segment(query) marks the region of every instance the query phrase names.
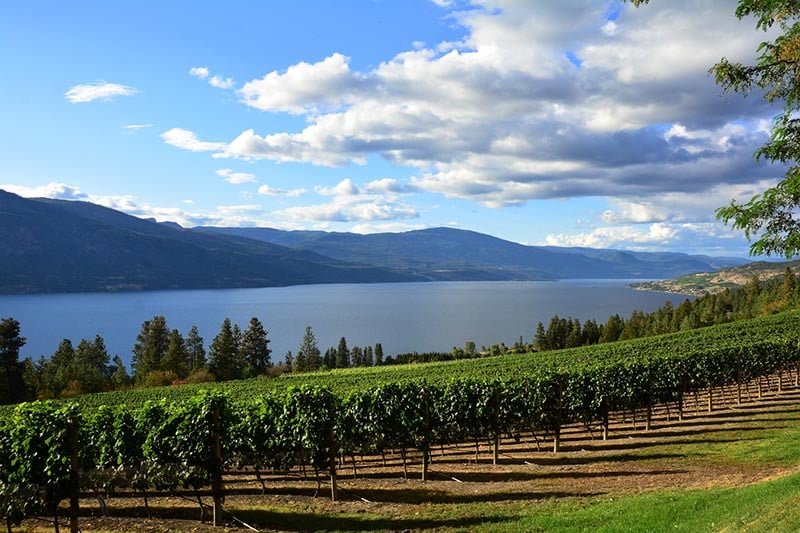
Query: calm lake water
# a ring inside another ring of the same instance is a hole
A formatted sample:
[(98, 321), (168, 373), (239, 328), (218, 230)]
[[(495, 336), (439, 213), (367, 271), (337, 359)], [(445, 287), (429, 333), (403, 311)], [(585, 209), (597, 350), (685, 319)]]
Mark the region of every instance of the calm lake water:
[(527, 343), (531, 340), (538, 320), (546, 324), (554, 314), (603, 322), (615, 312), (626, 318), (635, 308), (650, 312), (663, 305), (667, 299), (678, 305), (686, 296), (635, 291), (625, 286), (632, 280), (567, 280), (555, 282), (459, 282), (313, 285), (277, 288), (39, 295), (0, 295), (0, 318), (12, 317), (19, 321), (27, 343), (22, 350), (22, 356), (50, 356), (63, 338), (70, 338), (76, 345), (82, 337), (92, 339), (99, 334), (104, 338), (110, 354), (119, 354), (128, 365), (133, 345), (142, 323), (156, 315), (165, 315), (169, 327), (185, 333), (196, 324), (208, 347), (226, 316), (245, 329), (251, 317), (258, 317), (268, 330), (274, 361), (282, 360), (288, 350), (296, 352), (307, 325), (313, 326), (321, 351), (338, 344), (340, 337), (346, 337), (349, 346), (382, 344), (386, 355), (415, 351), (447, 351), (472, 339), (478, 347), (503, 342), (510, 346), (522, 336)]

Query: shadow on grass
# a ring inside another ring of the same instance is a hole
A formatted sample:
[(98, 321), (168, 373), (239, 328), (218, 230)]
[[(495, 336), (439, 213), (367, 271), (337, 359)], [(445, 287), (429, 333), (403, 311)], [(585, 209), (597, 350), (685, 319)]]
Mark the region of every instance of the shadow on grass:
[(447, 528), (457, 528), (469, 530), (472, 526), (492, 524), (499, 524), (516, 520), (517, 517), (501, 515), (488, 517), (434, 518), (408, 516), (404, 517), (389, 517), (334, 515), (302, 512), (278, 512), (266, 510), (239, 509), (231, 509), (230, 514), (253, 526), (264, 529), (296, 532), (315, 531), (404, 531), (435, 530)]
[[(609, 441), (599, 444), (586, 444), (579, 447), (580, 451), (634, 450), (656, 447), (666, 447), (680, 445), (713, 444), (722, 444), (761, 440), (758, 438), (743, 438), (715, 439), (711, 439), (677, 439), (661, 441), (643, 442), (633, 439), (628, 442), (619, 442)], [(662, 458), (663, 454), (649, 454), (645, 452), (628, 459), (630, 460), (641, 460)], [(620, 460), (620, 456), (611, 456), (606, 455), (598, 457), (598, 460), (607, 461)], [(679, 457), (684, 456), (681, 454), (667, 454), (672, 457)], [(563, 451), (578, 451), (564, 446)], [(751, 428), (754, 430), (763, 428)]]

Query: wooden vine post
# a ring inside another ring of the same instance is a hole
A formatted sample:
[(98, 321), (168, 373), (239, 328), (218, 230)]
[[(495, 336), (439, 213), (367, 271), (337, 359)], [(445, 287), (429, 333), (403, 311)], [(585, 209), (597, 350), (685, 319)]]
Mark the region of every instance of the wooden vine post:
[(430, 439), (431, 435), (430, 418), (430, 400), (427, 388), (423, 388), (421, 396), (423, 404), (423, 441), (422, 443), (423, 465), (421, 478), (422, 482), (426, 482), (428, 476), (430, 453)]
[(561, 416), (562, 406), (562, 381), (560, 375), (557, 382), (557, 391), (556, 408), (554, 424), (554, 430), (553, 453), (558, 453), (560, 449)]
[(70, 432), (70, 477), (69, 481), (70, 503), (70, 529), (71, 533), (78, 533), (79, 497), (79, 471), (78, 448), (78, 419), (76, 415), (72, 415), (69, 422)]
[(609, 413), (608, 402), (606, 397), (604, 394), (601, 405), (602, 427), (602, 440), (607, 442), (609, 435)]
[(223, 525), (222, 513), (223, 487), (223, 481), (222, 477), (223, 471), (223, 462), (222, 458), (220, 433), (221, 433), (219, 408), (212, 411), (212, 448), (214, 468), (212, 474), (213, 513), (213, 524), (215, 528)]
[(497, 465), (499, 463), (500, 429), (500, 386), (496, 382), (493, 397), (493, 429), (494, 433), (493, 438), (493, 465)]
[(335, 413), (333, 403), (329, 398), (328, 407), (328, 413), (329, 430), (328, 439), (329, 455), (328, 459), (329, 465), (329, 470), (331, 497), (331, 501), (337, 501), (337, 474), (336, 470), (337, 462), (337, 443), (334, 429)]

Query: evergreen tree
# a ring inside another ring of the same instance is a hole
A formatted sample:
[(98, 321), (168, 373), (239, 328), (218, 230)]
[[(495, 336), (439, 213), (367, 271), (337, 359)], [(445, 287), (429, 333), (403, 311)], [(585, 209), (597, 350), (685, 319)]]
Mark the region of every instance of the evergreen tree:
[(0, 404), (17, 403), (26, 399), (26, 389), (23, 374), (23, 369), (19, 359), (19, 351), (27, 340), (20, 336), (20, 323), (11, 317), (0, 320)]
[(42, 374), (42, 394), (46, 397), (58, 397), (73, 378), (73, 370), (75, 359), (75, 350), (70, 339), (63, 339), (46, 364)]
[(363, 366), (363, 360), (362, 353), (363, 355), (362, 349), (358, 346), (354, 346), (351, 350), (351, 363), (353, 367), (359, 367)]
[(336, 348), (330, 347), (326, 351), (323, 357), (323, 366), (328, 369), (332, 369), (337, 368), (337, 362), (336, 355), (337, 357), (337, 352)]
[(190, 330), (185, 339), (185, 346), (184, 348), (187, 355), (189, 367), (189, 372), (193, 373), (204, 368), (207, 364), (206, 353), (204, 346), (204, 340), (199, 334), (197, 326), (193, 325)]
[(546, 335), (543, 323), (538, 321), (534, 336), (533, 343), (533, 347), (535, 351), (544, 351), (548, 349)]
[(238, 355), (239, 348), (236, 334), (229, 318), (225, 317), (219, 333), (213, 340), (209, 350), (210, 354), (209, 369), (219, 382), (241, 378), (242, 369), (240, 363)]
[(338, 346), (336, 354), (336, 368), (347, 368), (351, 366), (350, 351), (348, 348), (347, 343), (345, 337), (341, 337)]
[[(374, 362), (374, 358), (373, 349), (371, 346), (367, 346), (364, 348), (363, 361), (363, 366), (369, 367), (373, 366)], [(473, 350), (474, 348), (474, 342), (473, 344)]]
[(111, 382), (114, 389), (120, 389), (130, 384), (131, 379), (121, 358), (119, 355), (115, 355), (113, 359), (113, 372), (111, 376)]
[(144, 383), (146, 376), (149, 372), (163, 370), (162, 360), (167, 351), (169, 344), (169, 331), (167, 327), (166, 320), (163, 316), (155, 316), (152, 320), (146, 321), (142, 324), (140, 332), (137, 336), (137, 341), (133, 348), (132, 364), (134, 371), (134, 380), (138, 383)]
[(243, 377), (253, 377), (264, 375), (271, 365), (270, 358), (269, 340), (267, 337), (267, 332), (261, 323), (256, 317), (252, 317), (247, 330), (242, 334), (241, 344), (239, 349), (240, 357), (244, 365)]
[(105, 346), (104, 340), (100, 336), (96, 336), (93, 342), (83, 338), (76, 348), (74, 354), (74, 366), (72, 380), (72, 384), (69, 388), (71, 393), (78, 394), (99, 392), (110, 388), (110, 375), (109, 364), (110, 358)]
[(295, 361), (295, 368), (299, 371), (314, 371), (319, 369), (321, 365), (321, 355), (318, 347), (316, 338), (312, 330), (311, 326), (307, 326), (303, 339), (298, 351)]
[(381, 343), (376, 343), (374, 353), (375, 366), (382, 366), (384, 362), (384, 357), (382, 345)]
[(190, 367), (190, 357), (186, 350), (186, 343), (179, 330), (173, 329), (169, 335), (169, 340), (167, 349), (162, 361), (162, 370), (169, 372), (173, 372), (179, 379), (184, 379), (189, 375)]
[(287, 351), (285, 355), (284, 362), (284, 367), (285, 371), (290, 373), (293, 371), (294, 363), (294, 357), (291, 351)]

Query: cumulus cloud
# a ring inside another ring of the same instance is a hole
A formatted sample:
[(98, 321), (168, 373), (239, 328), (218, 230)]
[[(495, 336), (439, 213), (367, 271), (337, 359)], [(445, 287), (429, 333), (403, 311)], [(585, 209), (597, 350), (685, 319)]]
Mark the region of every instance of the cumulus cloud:
[(28, 198), (48, 198), (70, 200), (87, 200), (90, 198), (77, 187), (68, 185), (63, 183), (52, 182), (45, 185), (33, 187), (24, 186), (12, 184), (0, 184), (0, 189)]
[(210, 72), (207, 67), (192, 67), (189, 71), (190, 75), (201, 79), (205, 79), (209, 76)]
[[(213, 157), (337, 166), (364, 164), (375, 154), (396, 165), (412, 168), (415, 176), (406, 183), (388, 178), (357, 186), (351, 182), (316, 190), (336, 198), (327, 204), (292, 208), (283, 215), (321, 221), (413, 216), (407, 205), (382, 203), (383, 198), (365, 199), (365, 195), (388, 196), (424, 191), (478, 202), (490, 208), (517, 206), (535, 198), (610, 197), (615, 204), (600, 220), (630, 233), (630, 240), (666, 238), (651, 226), (645, 231), (628, 224), (692, 223), (706, 219), (741, 188), (757, 189), (783, 172), (754, 163), (751, 153), (765, 141), (770, 109), (758, 99), (723, 98), (706, 71), (722, 57), (750, 62), (764, 34), (736, 18), (727, 0), (655, 2), (639, 10), (626, 3), (610, 21), (607, 3), (585, 0), (565, 2), (521, 2), (517, 0), (476, 0), (472, 2), (434, 1), (450, 11), (450, 18), (463, 29), (463, 39), (430, 47), (420, 42), (366, 70), (354, 70), (348, 57), (334, 50), (322, 60), (295, 63), (245, 83), (237, 92), (243, 105), (262, 111), (304, 116), (306, 124), (295, 131), (258, 131), (249, 128), (227, 142), (206, 142), (187, 130), (173, 129), (163, 135), (166, 142), (188, 150), (212, 152)], [(610, 241), (613, 236), (600, 233), (585, 238)], [(362, 209), (344, 197), (360, 198)]]
[(272, 71), (260, 79), (247, 82), (238, 92), (245, 104), (263, 111), (280, 111), (299, 114), (318, 110), (322, 108), (334, 107), (352, 101), (361, 82), (361, 77), (350, 70), (347, 58), (341, 54), (336, 53), (314, 64), (303, 62), (291, 66), (283, 73)]
[(64, 95), (66, 99), (73, 103), (87, 103), (97, 100), (110, 101), (119, 96), (130, 96), (139, 92), (134, 87), (102, 81), (93, 83), (76, 85), (69, 89)]
[(224, 178), (229, 183), (234, 184), (257, 183), (257, 180), (256, 176), (250, 173), (237, 173), (228, 168), (216, 170), (216, 174)]

